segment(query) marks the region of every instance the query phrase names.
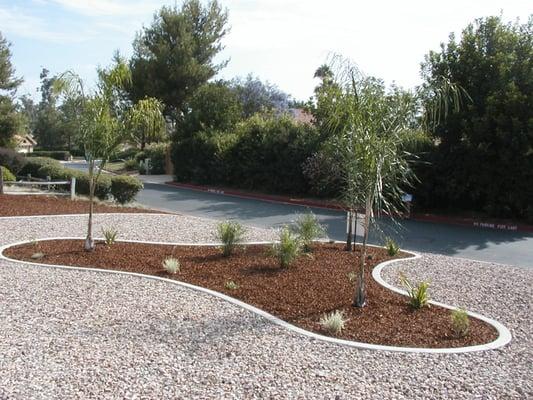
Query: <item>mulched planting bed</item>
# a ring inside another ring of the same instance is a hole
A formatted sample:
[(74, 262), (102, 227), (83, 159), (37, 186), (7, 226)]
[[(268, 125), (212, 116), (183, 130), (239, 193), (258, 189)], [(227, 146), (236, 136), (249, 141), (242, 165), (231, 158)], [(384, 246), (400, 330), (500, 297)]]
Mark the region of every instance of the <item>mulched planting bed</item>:
[[(5, 194), (0, 196), (0, 217), (11, 216), (57, 215), (60, 214), (83, 214), (88, 213), (89, 205), (88, 200), (71, 200), (65, 197), (42, 195), (11, 195)], [(160, 213), (157, 211), (140, 208), (126, 207), (100, 204), (95, 204), (95, 212), (100, 213)]]
[[(391, 258), (384, 249), (370, 248), (366, 279), (368, 305), (362, 309), (351, 307), (354, 286), (346, 275), (356, 267), (359, 256), (359, 249), (354, 253), (344, 251), (341, 244), (315, 244), (312, 255), (302, 255), (294, 265), (284, 269), (279, 267), (275, 259), (267, 255), (267, 245), (250, 245), (238, 248), (234, 255), (224, 259), (218, 247), (200, 246), (177, 246), (119, 242), (109, 246), (99, 242), (94, 252), (85, 252), (81, 240), (54, 240), (16, 246), (8, 249), (3, 253), (9, 257), (33, 262), (31, 256), (38, 252), (45, 255), (36, 262), (44, 263), (118, 270), (147, 274), (179, 280), (221, 292), (253, 305), (300, 327), (324, 334), (319, 322), (324, 313), (343, 309), (348, 320), (345, 328), (338, 337), (369, 343), (413, 347), (457, 347), (488, 343), (497, 338), (497, 332), (493, 327), (475, 318), (470, 319), (470, 332), (466, 337), (460, 338), (454, 336), (451, 329), (450, 311), (436, 306), (415, 311), (408, 305), (407, 297), (395, 293), (383, 287), (373, 280), (370, 271), (377, 264)], [(181, 264), (181, 271), (174, 275), (166, 272), (162, 266), (162, 261), (169, 256), (177, 258)], [(238, 285), (238, 289), (229, 289), (224, 286), (230, 280)]]

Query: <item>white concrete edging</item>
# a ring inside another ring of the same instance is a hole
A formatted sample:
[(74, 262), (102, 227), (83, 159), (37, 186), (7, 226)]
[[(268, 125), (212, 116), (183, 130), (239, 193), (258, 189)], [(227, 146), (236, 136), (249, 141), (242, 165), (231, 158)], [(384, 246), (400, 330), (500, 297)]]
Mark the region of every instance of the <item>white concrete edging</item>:
[[(512, 338), (510, 331), (502, 324), (492, 319), (473, 312), (468, 312), (469, 316), (477, 318), (493, 326), (498, 332), (498, 338), (492, 342), (481, 345), (453, 348), (421, 348), (379, 345), (353, 341), (321, 335), (295, 326), (262, 310), (222, 293), (176, 280), (137, 273), (101, 269), (37, 263), (12, 259), (5, 256), (4, 251), (8, 248), (37, 241), (64, 240), (84, 240), (84, 238), (76, 237), (53, 237), (34, 240), (27, 240), (0, 246), (0, 259), (14, 263), (43, 267), (71, 270), (124, 275), (154, 280), (177, 285), (219, 298), (260, 316), (275, 324), (288, 330), (316, 340), (361, 349), (413, 353), (448, 354), (472, 352), (497, 349), (509, 343)], [(381, 277), (381, 271), (388, 265), (409, 259), (402, 258), (386, 261), (379, 264), (372, 270), (372, 276), (378, 283), (395, 292), (405, 296), (406, 292), (387, 283)], [(178, 246), (220, 246), (220, 243), (182, 243), (156, 242), (133, 240), (116, 240), (120, 242), (171, 245)], [(430, 300), (431, 304), (452, 310), (458, 308)], [(242, 244), (267, 244), (273, 242), (261, 241), (247, 242)], [(421, 258), (419, 254), (413, 252), (402, 251), (406, 253), (413, 255), (412, 259)]]

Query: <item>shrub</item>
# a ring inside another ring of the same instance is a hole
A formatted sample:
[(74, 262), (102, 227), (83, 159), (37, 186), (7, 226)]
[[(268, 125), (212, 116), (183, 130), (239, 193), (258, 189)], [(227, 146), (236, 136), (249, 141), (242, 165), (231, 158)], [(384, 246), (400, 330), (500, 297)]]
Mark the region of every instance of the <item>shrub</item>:
[(139, 167), (139, 162), (134, 159), (127, 159), (124, 163), (125, 169), (130, 170), (137, 170)]
[(428, 292), (429, 282), (420, 282), (417, 286), (413, 286), (402, 272), (400, 275), (400, 281), (406, 289), (408, 293), (409, 300), (409, 304), (415, 309), (420, 309), (425, 306), (429, 306), (429, 299)]
[(222, 248), (224, 257), (230, 256), (238, 243), (242, 241), (245, 230), (242, 225), (237, 222), (233, 221), (226, 221), (218, 224), (217, 227), (217, 237), (222, 243)]
[(289, 266), (297, 259), (301, 252), (301, 244), (299, 238), (293, 235), (290, 230), (286, 226), (280, 231), (280, 236), (279, 243), (273, 243), (271, 250), (271, 254), (278, 259), (280, 266), (284, 268)]
[[(95, 189), (95, 196), (102, 200), (105, 200), (109, 198), (111, 194), (111, 183), (112, 181), (110, 176), (106, 174), (101, 174), (97, 182)], [(75, 176), (77, 180), (76, 187), (76, 193), (83, 195), (89, 195), (89, 178), (88, 174), (83, 172), (75, 171), (76, 172)]]
[(302, 244), (304, 252), (308, 252), (311, 251), (311, 243), (315, 240), (325, 235), (325, 230), (323, 226), (319, 224), (318, 220), (314, 214), (310, 211), (307, 213), (299, 216), (296, 222), (295, 231), (299, 238)]
[(115, 243), (118, 235), (118, 231), (114, 229), (104, 229), (106, 230), (102, 230), (105, 240), (106, 245), (111, 245)]
[(336, 311), (323, 315), (319, 322), (324, 329), (331, 334), (337, 335), (340, 334), (345, 325), (346, 321), (343, 311), (336, 310)]
[(168, 273), (175, 274), (180, 271), (181, 267), (180, 263), (177, 259), (172, 257), (168, 257), (162, 263), (164, 268)]
[[(49, 158), (36, 157), (32, 158), (28, 158), (22, 169), (20, 170), (18, 175), (25, 176), (29, 174), (33, 177), (46, 178), (47, 175), (40, 175), (39, 170), (44, 167), (52, 168), (56, 167), (58, 169), (62, 168), (61, 164), (56, 160)], [(43, 173), (44, 170), (40, 172)]]
[(5, 148), (0, 148), (0, 165), (5, 167), (9, 169), (13, 174), (18, 175), (20, 170), (21, 170), (26, 162), (26, 159), (19, 153), (11, 149)]
[(37, 150), (32, 153), (28, 153), (27, 156), (30, 157), (43, 157), (52, 158), (52, 159), (65, 161), (70, 159), (71, 155), (72, 154), (68, 151), (56, 150), (58, 151), (47, 151)]
[(10, 170), (3, 166), (0, 166), (0, 167), (2, 170), (3, 176), (3, 181), (8, 182), (12, 182), (16, 180), (16, 177), (12, 174)]
[[(135, 159), (138, 162), (147, 158), (150, 158), (151, 171), (149, 172), (152, 174), (165, 174), (165, 165), (166, 153), (168, 145), (164, 143), (158, 144), (153, 144), (146, 147), (145, 150), (136, 154)], [(145, 173), (146, 171), (139, 170), (140, 173)]]
[(461, 337), (466, 336), (469, 330), (470, 324), (469, 317), (465, 309), (461, 309), (451, 310), (451, 317), (452, 329), (455, 335)]
[(118, 159), (127, 160), (134, 159), (136, 156), (140, 151), (137, 147), (131, 147), (116, 153), (113, 158), (114, 159)]
[(43, 258), (44, 257), (44, 253), (40, 252), (36, 252), (31, 255), (31, 259), (34, 260), (38, 260)]
[(224, 285), (225, 288), (231, 290), (237, 290), (239, 287), (239, 285), (233, 281), (231, 279), (230, 281), (226, 281)]
[(138, 179), (134, 177), (128, 176), (119, 175), (111, 177), (111, 193), (116, 201), (121, 204), (127, 203), (133, 200), (138, 193), (143, 187), (142, 182)]
[(387, 237), (385, 246), (387, 250), (389, 256), (395, 256), (399, 253), (400, 249), (396, 242), (392, 239)]

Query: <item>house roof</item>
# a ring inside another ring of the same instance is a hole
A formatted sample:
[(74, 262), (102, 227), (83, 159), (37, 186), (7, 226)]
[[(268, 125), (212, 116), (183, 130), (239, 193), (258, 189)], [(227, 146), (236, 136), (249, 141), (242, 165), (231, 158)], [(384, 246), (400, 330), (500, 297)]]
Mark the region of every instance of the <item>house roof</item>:
[(27, 134), (29, 135), (15, 135), (14, 137), (17, 143), (17, 145), (30, 145), (35, 146), (37, 145), (37, 141), (32, 137), (34, 136)]

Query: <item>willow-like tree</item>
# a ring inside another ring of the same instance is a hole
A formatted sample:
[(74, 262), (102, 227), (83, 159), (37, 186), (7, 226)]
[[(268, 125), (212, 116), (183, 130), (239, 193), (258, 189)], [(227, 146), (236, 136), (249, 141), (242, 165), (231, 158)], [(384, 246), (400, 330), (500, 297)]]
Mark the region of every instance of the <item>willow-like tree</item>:
[[(437, 123), (442, 116), (437, 113), (450, 107), (457, 108), (460, 102), (461, 90), (443, 79), (439, 89), (429, 92), (418, 89), (414, 91), (405, 91), (395, 87), (387, 89), (382, 81), (365, 76), (350, 62), (340, 57), (333, 57), (330, 69), (335, 72), (335, 85), (331, 85), (334, 91), (329, 97), (332, 101), (328, 106), (327, 124), (334, 134), (331, 139), (330, 149), (341, 159), (343, 187), (342, 191), (343, 203), (351, 210), (364, 209), (362, 253), (360, 257), (357, 282), (353, 300), (353, 306), (362, 307), (366, 304), (365, 271), (368, 236), (370, 227), (383, 212), (392, 218), (401, 211), (403, 190), (409, 187), (416, 179), (410, 167), (414, 157), (407, 151), (409, 143), (425, 136), (425, 132)], [(424, 109), (422, 104), (435, 104), (439, 106), (431, 109)]]
[(95, 248), (93, 236), (93, 217), (95, 189), (103, 169), (120, 144), (128, 140), (132, 140), (131, 132), (137, 132), (142, 129), (148, 138), (156, 133), (164, 123), (160, 104), (157, 100), (148, 98), (136, 104), (131, 104), (124, 95), (126, 87), (131, 83), (131, 74), (128, 66), (121, 57), (116, 56), (113, 65), (107, 69), (98, 69), (99, 80), (96, 88), (91, 94), (85, 91), (83, 81), (74, 73), (69, 71), (61, 75), (57, 80), (55, 89), (63, 94), (66, 99), (77, 102), (79, 112), (75, 117), (78, 121), (80, 145), (84, 148), (85, 158), (88, 164), (89, 196), (89, 214), (87, 235), (84, 246), (85, 250), (90, 251)]

